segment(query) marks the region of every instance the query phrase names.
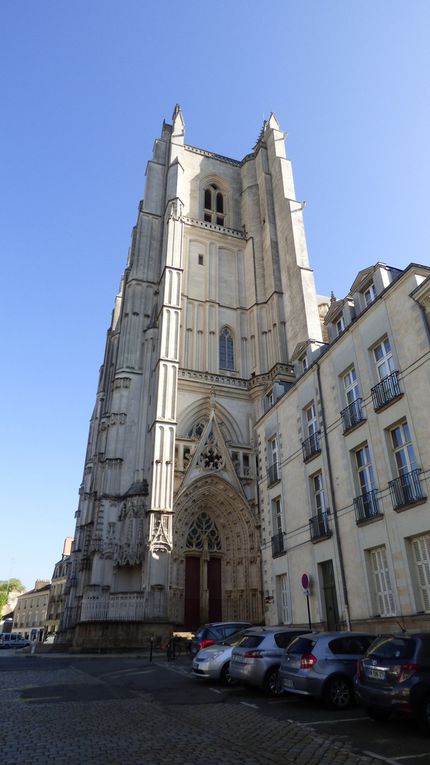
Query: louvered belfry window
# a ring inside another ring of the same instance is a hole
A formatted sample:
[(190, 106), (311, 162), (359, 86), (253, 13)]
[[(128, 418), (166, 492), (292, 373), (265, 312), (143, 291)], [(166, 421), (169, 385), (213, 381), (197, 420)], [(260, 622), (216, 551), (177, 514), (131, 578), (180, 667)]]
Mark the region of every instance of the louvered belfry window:
[(217, 225), (225, 226), (225, 205), (224, 196), (216, 184), (210, 184), (204, 191), (204, 208), (203, 213), (204, 221)]

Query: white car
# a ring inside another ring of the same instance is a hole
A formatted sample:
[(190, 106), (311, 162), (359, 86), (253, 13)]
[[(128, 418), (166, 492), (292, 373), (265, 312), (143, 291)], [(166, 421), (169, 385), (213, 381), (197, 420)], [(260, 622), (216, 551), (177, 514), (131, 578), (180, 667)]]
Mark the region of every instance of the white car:
[(10, 632), (12, 633), (2, 633), (0, 636), (0, 649), (22, 648), (30, 645), (30, 641), (28, 639), (24, 638), (18, 633)]
[(241, 630), (219, 642), (201, 649), (194, 658), (192, 664), (192, 676), (199, 678), (220, 681), (227, 686), (234, 683), (230, 675), (230, 659), (233, 648), (240, 640), (247, 631)]

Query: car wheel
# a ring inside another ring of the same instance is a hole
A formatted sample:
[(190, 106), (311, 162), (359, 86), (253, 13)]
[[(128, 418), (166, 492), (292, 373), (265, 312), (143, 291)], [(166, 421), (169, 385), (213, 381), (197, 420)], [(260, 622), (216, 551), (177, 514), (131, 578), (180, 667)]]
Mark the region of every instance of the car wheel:
[(324, 698), (326, 702), (331, 708), (342, 709), (348, 708), (353, 702), (353, 690), (349, 679), (341, 676), (336, 676), (327, 682), (324, 691)]
[(229, 686), (235, 685), (237, 681), (232, 678), (230, 672), (230, 662), (227, 662), (222, 668), (220, 676), (221, 683), (224, 685)]
[(391, 714), (389, 710), (384, 709), (370, 706), (365, 708), (366, 712), (370, 718), (376, 721), (382, 722), (388, 720)]
[(265, 677), (264, 684), (264, 688), (265, 692), (272, 696), (279, 696), (283, 694), (283, 691), (281, 686), (278, 672), (278, 668), (271, 668), (267, 673)]
[(418, 724), (420, 729), (423, 733), (430, 734), (430, 696), (426, 696), (422, 701), (418, 709), (417, 716)]

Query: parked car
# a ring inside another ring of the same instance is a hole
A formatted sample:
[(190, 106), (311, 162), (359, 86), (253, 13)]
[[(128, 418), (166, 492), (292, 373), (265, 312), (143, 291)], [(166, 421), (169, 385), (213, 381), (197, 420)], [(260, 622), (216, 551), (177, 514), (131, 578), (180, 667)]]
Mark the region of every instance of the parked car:
[(194, 657), (201, 649), (220, 641), (241, 630), (253, 625), (249, 622), (216, 622), (205, 624), (199, 627), (191, 641), (190, 652)]
[(278, 679), (278, 672), (282, 657), (286, 648), (290, 644), (291, 640), (299, 635), (309, 631), (304, 629), (281, 626), (270, 626), (266, 627), (257, 627), (247, 630), (239, 642), (233, 649), (230, 662), (230, 674), (232, 679), (262, 688), (268, 693), (275, 696), (282, 692)]
[(283, 658), (279, 672), (280, 681), (283, 690), (292, 693), (322, 698), (331, 708), (345, 709), (354, 702), (353, 680), (356, 670), (357, 662), (365, 653), (376, 637), (372, 634), (361, 632), (320, 632), (300, 636), (290, 644)]
[(26, 647), (30, 645), (30, 641), (28, 639), (24, 638), (18, 633), (10, 632), (12, 633), (4, 633), (0, 635), (0, 649), (9, 649), (14, 648), (16, 649)]
[(395, 634), (381, 637), (369, 648), (365, 655), (358, 663), (355, 688), (358, 697), (370, 716), (378, 721), (388, 719), (392, 713), (401, 713), (414, 716), (422, 729), (426, 732), (430, 732), (430, 632), (425, 632)]
[(234, 684), (235, 681), (231, 678), (230, 671), (230, 663), (233, 647), (237, 645), (246, 632), (242, 630), (231, 635), (231, 636), (200, 650), (195, 656), (192, 663), (192, 676), (202, 679), (209, 679), (213, 681), (220, 681), (226, 685)]

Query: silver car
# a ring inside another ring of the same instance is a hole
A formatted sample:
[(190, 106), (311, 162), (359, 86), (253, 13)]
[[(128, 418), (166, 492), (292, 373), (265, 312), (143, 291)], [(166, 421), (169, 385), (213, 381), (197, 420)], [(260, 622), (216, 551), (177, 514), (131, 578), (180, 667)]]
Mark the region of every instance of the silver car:
[(360, 632), (323, 632), (302, 635), (292, 642), (285, 653), (279, 671), (279, 678), (283, 690), (291, 693), (322, 698), (330, 707), (344, 709), (351, 705), (354, 699), (353, 682), (358, 660), (363, 656), (375, 638), (372, 634)]
[(230, 674), (230, 663), (233, 647), (237, 645), (245, 633), (240, 631), (221, 641), (200, 650), (194, 658), (192, 664), (192, 675), (198, 678), (219, 681), (226, 685), (234, 684)]
[(293, 638), (308, 631), (302, 628), (291, 628), (283, 626), (256, 627), (248, 630), (233, 649), (230, 664), (230, 674), (232, 679), (262, 688), (268, 693), (275, 696), (283, 692), (278, 680), (278, 670), (285, 650)]

